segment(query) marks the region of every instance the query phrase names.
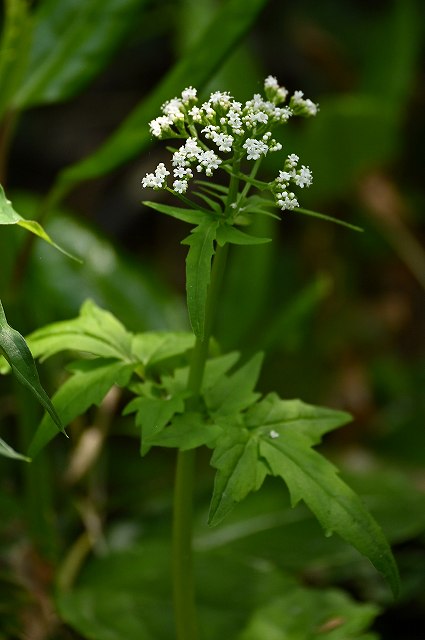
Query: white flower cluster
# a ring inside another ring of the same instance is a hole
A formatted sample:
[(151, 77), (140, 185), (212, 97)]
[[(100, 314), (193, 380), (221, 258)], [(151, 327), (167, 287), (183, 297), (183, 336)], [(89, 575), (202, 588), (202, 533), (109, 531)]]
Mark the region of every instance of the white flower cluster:
[(279, 172), (279, 174), (272, 185), (272, 190), (275, 196), (278, 206), (283, 210), (291, 210), (300, 206), (293, 192), (288, 189), (291, 182), (300, 188), (309, 187), (312, 183), (313, 178), (311, 170), (303, 164), (300, 169), (297, 169), (299, 158), (296, 154), (292, 154), (287, 157), (284, 166), (284, 170)]
[[(296, 91), (289, 100), (289, 104), (284, 105), (289, 92), (280, 85), (275, 77), (269, 75), (264, 82), (264, 97), (256, 93), (252, 99), (243, 104), (234, 100), (228, 92), (217, 91), (212, 93), (206, 102), (198, 104), (197, 90), (190, 86), (184, 90), (179, 98), (174, 98), (164, 103), (161, 109), (162, 115), (151, 121), (149, 126), (153, 136), (160, 138), (185, 138), (185, 143), (172, 154), (173, 179), (172, 190), (181, 194), (187, 191), (189, 181), (193, 176), (193, 168), (210, 176), (221, 165), (228, 166), (233, 159), (259, 160), (270, 152), (280, 151), (283, 146), (272, 137), (272, 129), (287, 122), (292, 115), (311, 116), (317, 114), (317, 106), (310, 100), (304, 99), (302, 91)], [(167, 187), (167, 177), (170, 173), (161, 162), (153, 173), (148, 173), (142, 180), (142, 186), (158, 189)], [(288, 179), (278, 178), (283, 188), (278, 192), (283, 194), (290, 181), (301, 187), (306, 186), (311, 182), (311, 171), (303, 166), (301, 170), (289, 169), (282, 172), (293, 171)], [(282, 196), (278, 199), (290, 206), (281, 208), (291, 208), (295, 198), (288, 192), (286, 199)], [(217, 154), (232, 154), (222, 157)]]

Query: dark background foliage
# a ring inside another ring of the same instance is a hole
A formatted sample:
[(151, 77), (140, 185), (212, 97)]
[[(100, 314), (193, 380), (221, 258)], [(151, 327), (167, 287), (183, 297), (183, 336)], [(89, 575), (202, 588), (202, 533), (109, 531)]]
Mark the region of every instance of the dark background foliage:
[[(244, 100), (261, 88), (263, 78), (272, 73), (291, 91), (301, 89), (321, 106), (317, 119), (288, 126), (281, 139), (285, 149), (298, 153), (314, 172), (314, 186), (303, 195), (302, 205), (363, 227), (362, 234), (287, 211), (279, 223), (262, 222), (262, 233), (274, 236), (273, 246), (235, 250), (222, 301), (216, 336), (225, 349), (238, 348), (246, 356), (259, 349), (267, 352), (261, 389), (351, 411), (355, 421), (327, 440), (326, 447), (363, 494), (394, 545), (403, 580), (401, 600), (394, 604), (367, 566), (351, 573), (351, 557), (343, 570), (334, 560), (332, 542), (319, 543), (320, 569), (307, 552), (310, 537), (278, 530), (258, 542), (271, 547), (277, 535), (292, 546), (295, 559), (281, 558), (306, 584), (339, 584), (361, 599), (379, 602), (383, 612), (373, 627), (386, 639), (425, 637), (424, 601), (425, 549), (424, 545), (425, 381), (425, 242), (423, 146), (425, 129), (424, 48), (425, 10), (421, 0), (337, 0), (286, 2), (269, 0), (238, 45), (202, 87), (202, 94), (219, 87)], [(102, 176), (80, 182), (46, 223), (51, 235), (85, 260), (84, 265), (73, 264), (47, 246), (36, 245), (24, 272), (15, 271), (23, 242), (18, 230), (1, 231), (1, 296), (13, 311), (14, 325), (24, 334), (47, 322), (74, 316), (87, 296), (112, 311), (132, 330), (188, 327), (184, 306), (184, 226), (142, 206), (141, 200), (153, 197), (141, 189), (140, 178), (164, 157), (164, 145), (147, 140), (139, 153), (133, 153)], [(17, 629), (33, 624), (40, 610), (49, 619), (51, 603), (47, 595), (52, 565), (45, 558), (63, 556), (82, 531), (97, 527), (107, 536), (114, 532), (123, 545), (143, 530), (164, 532), (169, 512), (172, 477), (172, 456), (156, 453), (140, 462), (131, 426), (118, 416), (123, 400), (119, 396), (72, 428), (77, 442), (84, 427), (103, 420), (110, 435), (88, 476), (73, 480), (67, 442), (54, 442), (37, 471), (25, 472), (2, 459), (2, 509), (5, 515), (3, 572), (6, 614), (0, 637), (19, 637)], [(17, 119), (3, 180), (23, 215), (31, 216), (59, 173), (98, 149), (141, 101), (148, 98), (175, 63), (185, 55), (223, 3), (206, 0), (133, 3), (133, 16), (108, 62), (85, 88), (61, 100), (31, 105)], [(9, 379), (2, 379), (2, 434), (22, 448), (34, 427), (34, 416), (17, 418), (16, 393)], [(35, 509), (31, 488), (35, 481), (53, 490), (58, 541), (46, 540), (51, 534), (45, 515), (22, 517)], [(52, 391), (63, 375), (61, 360), (40, 369)], [(200, 469), (199, 510), (203, 511), (212, 475)], [(81, 637), (62, 626), (50, 635), (46, 628), (30, 638)], [(267, 179), (280, 169), (273, 157), (265, 168)], [(20, 443), (16, 436), (18, 420), (24, 423)], [(54, 482), (45, 478), (48, 464), (53, 467)]]

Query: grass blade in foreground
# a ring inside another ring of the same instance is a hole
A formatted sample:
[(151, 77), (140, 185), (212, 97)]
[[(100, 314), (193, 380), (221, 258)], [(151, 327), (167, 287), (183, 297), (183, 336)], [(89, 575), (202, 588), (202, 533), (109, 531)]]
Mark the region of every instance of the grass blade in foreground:
[(7, 199), (3, 189), (0, 184), (0, 225), (12, 225), (16, 224), (36, 235), (44, 240), (61, 252), (72, 259), (76, 259), (76, 258), (63, 249), (53, 241), (38, 222), (32, 220), (28, 220), (19, 215), (14, 209), (10, 200)]
[(22, 335), (10, 326), (7, 322), (1, 302), (0, 303), (0, 352), (6, 359), (10, 365), (14, 374), (21, 384), (27, 387), (49, 414), (56, 428), (64, 433), (64, 428), (60, 419), (48, 396), (41, 385), (36, 367), (31, 353)]

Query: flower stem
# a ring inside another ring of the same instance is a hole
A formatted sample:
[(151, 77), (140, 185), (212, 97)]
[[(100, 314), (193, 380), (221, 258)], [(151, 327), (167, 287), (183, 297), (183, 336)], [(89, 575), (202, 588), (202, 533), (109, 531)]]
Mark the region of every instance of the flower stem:
[[(198, 632), (194, 592), (192, 546), (192, 526), (193, 504), (194, 476), (196, 456), (196, 449), (188, 451), (179, 451), (177, 455), (174, 495), (172, 557), (173, 591), (176, 631), (176, 640), (197, 640)], [(191, 399), (193, 403), (201, 391), (203, 378), (214, 317), (224, 273), (228, 250), (228, 244), (223, 247), (217, 247), (213, 263), (206, 307), (205, 332), (203, 340), (197, 338), (192, 356), (187, 387), (192, 394)]]

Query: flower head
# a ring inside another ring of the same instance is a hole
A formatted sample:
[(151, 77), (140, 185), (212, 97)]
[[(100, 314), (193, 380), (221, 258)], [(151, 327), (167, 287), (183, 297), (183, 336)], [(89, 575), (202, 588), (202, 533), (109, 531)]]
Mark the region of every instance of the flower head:
[[(244, 103), (236, 101), (228, 91), (214, 91), (205, 102), (200, 102), (195, 88), (190, 86), (184, 89), (180, 95), (165, 102), (161, 108), (161, 114), (149, 123), (151, 134), (158, 138), (181, 138), (184, 142), (173, 151), (171, 162), (173, 178), (172, 189), (179, 194), (186, 193), (195, 170), (211, 177), (219, 168), (229, 172), (234, 162), (239, 164), (242, 180), (244, 163), (260, 160), (272, 152), (279, 152), (283, 145), (272, 136), (273, 129), (284, 124), (294, 116), (314, 116), (319, 108), (300, 91), (296, 91), (287, 102), (288, 90), (280, 85), (276, 77), (269, 75), (264, 82), (264, 95), (257, 93)], [(312, 172), (305, 164), (298, 168), (299, 157), (289, 153), (278, 176), (270, 185), (278, 206), (284, 209), (290, 209), (299, 205), (290, 187), (306, 188), (312, 183)], [(167, 181), (170, 172), (162, 162), (153, 173), (149, 173), (141, 180), (144, 188), (168, 188)]]

